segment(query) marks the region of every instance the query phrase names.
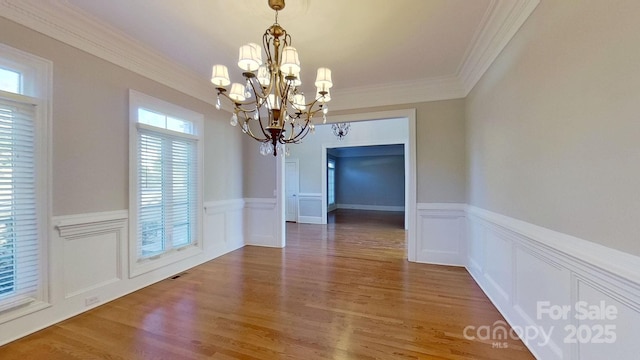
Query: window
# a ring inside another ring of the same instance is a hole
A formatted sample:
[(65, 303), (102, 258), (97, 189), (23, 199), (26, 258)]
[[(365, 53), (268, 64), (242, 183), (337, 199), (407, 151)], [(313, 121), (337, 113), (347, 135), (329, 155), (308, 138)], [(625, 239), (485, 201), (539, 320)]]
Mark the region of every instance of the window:
[(201, 189), (202, 115), (142, 94), (132, 90), (130, 94), (131, 118), (132, 127), (131, 134), (131, 183), (132, 255), (131, 261), (132, 276), (160, 267), (194, 254), (201, 250), (201, 218), (202, 198)]
[(48, 306), (46, 277), (49, 206), (48, 196), (49, 172), (49, 110), (51, 62), (0, 44), (0, 323)]
[(327, 163), (327, 189), (328, 205), (330, 206), (335, 205), (335, 166), (336, 164), (334, 160), (329, 159)]
[(21, 88), (21, 80), (22, 76), (19, 72), (10, 70), (8, 69), (0, 68), (0, 91), (4, 91), (18, 94), (22, 92), (20, 90)]

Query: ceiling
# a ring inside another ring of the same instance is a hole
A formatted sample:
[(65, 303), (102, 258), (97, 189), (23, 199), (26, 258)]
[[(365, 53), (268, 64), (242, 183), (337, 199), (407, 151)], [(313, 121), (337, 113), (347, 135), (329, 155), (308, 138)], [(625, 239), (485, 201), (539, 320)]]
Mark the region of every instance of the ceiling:
[[(464, 97), (536, 6), (539, 0), (287, 0), (285, 9), (280, 11), (278, 21), (292, 37), (292, 42), (300, 54), (303, 84), (312, 85), (317, 67), (327, 67), (333, 70), (332, 106), (343, 109)], [(269, 8), (267, 0), (108, 0), (4, 0), (0, 5), (2, 15), (63, 41), (207, 101), (213, 102), (214, 90), (208, 81), (212, 65), (219, 63), (229, 66), (232, 81), (242, 81), (240, 70), (236, 67), (238, 47), (248, 42), (261, 43), (261, 35), (274, 21), (275, 12)], [(304, 90), (315, 91), (313, 87)]]

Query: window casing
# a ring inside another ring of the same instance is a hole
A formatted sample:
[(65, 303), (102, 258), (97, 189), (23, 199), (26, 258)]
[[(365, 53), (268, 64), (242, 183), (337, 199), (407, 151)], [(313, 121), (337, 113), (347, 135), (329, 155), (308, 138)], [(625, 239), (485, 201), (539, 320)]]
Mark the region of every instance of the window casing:
[(49, 306), (48, 301), (48, 242), (50, 207), (50, 108), (52, 69), (51, 62), (13, 48), (0, 44), (0, 323), (5, 322)]
[(202, 131), (203, 115), (131, 90), (130, 95), (130, 115), (131, 119), (130, 142), (130, 220), (130, 275), (135, 276), (202, 252), (202, 180)]
[(335, 168), (336, 164), (334, 160), (330, 159), (327, 162), (327, 197), (328, 205), (331, 206), (335, 205)]

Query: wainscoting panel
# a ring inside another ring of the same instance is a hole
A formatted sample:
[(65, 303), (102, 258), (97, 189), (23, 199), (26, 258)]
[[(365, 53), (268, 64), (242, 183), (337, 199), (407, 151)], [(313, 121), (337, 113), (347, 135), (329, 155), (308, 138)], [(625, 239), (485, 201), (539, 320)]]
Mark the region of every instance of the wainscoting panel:
[(278, 228), (280, 225), (277, 210), (277, 203), (275, 198), (246, 198), (244, 211), (245, 215), (245, 244), (249, 245), (273, 247), (283, 247), (284, 245), (279, 237)]
[(512, 242), (503, 234), (497, 231), (485, 233), (484, 242), (482, 245), (485, 249), (483, 263), (485, 264), (484, 271), (484, 276), (489, 284), (493, 289), (492, 293), (498, 294), (503, 302), (508, 303), (511, 301), (513, 268), (512, 263), (513, 258), (511, 252), (513, 251), (512, 246)]
[(417, 205), (417, 240), (416, 244), (417, 248), (417, 262), (450, 265), (464, 266), (466, 262), (465, 219), (465, 204), (451, 204), (423, 203)]
[(87, 293), (91, 291), (121, 280), (126, 262), (128, 211), (123, 211), (59, 217), (52, 219), (58, 236), (52, 239), (54, 248), (62, 249), (62, 261), (53, 265), (62, 267), (63, 285), (64, 298), (69, 298)]
[(203, 228), (203, 250), (198, 254), (166, 265), (134, 277), (129, 277), (128, 261), (129, 237), (128, 211), (124, 210), (53, 217), (51, 221), (49, 255), (50, 270), (48, 274), (49, 292), (49, 305), (40, 310), (0, 323), (0, 345), (29, 334), (154, 283), (160, 281), (243, 246), (243, 211), (244, 201), (240, 199), (206, 203)]
[[(640, 351), (640, 302), (637, 296), (614, 291), (610, 288), (605, 288), (593, 280), (577, 277), (575, 284), (577, 301), (596, 306), (601, 309), (607, 307), (615, 309), (615, 314), (599, 314), (603, 317), (595, 320), (581, 319), (574, 322), (577, 329), (575, 336), (578, 344), (576, 359), (587, 360), (612, 359), (625, 359), (638, 358)], [(580, 342), (588, 336), (592, 339), (605, 340), (611, 335), (615, 336), (614, 346), (608, 343), (600, 343), (593, 341)], [(608, 325), (610, 329), (604, 328), (604, 333), (600, 338), (600, 330)]]
[(205, 253), (210, 255), (216, 257), (244, 246), (243, 214), (244, 200), (231, 200), (210, 202), (204, 203), (204, 235)]
[(299, 212), (298, 221), (299, 223), (318, 224), (322, 224), (322, 193), (298, 193), (298, 206)]
[(523, 340), (537, 358), (569, 360), (588, 359), (634, 359), (640, 352), (640, 343), (637, 339), (640, 327), (640, 258), (583, 240), (475, 207), (467, 206), (468, 250), (467, 269), (512, 327), (521, 331)]

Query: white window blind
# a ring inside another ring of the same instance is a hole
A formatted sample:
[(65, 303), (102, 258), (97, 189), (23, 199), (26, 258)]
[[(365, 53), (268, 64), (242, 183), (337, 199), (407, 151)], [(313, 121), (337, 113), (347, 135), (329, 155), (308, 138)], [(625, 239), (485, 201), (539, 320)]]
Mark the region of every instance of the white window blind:
[[(0, 97), (0, 311), (35, 300), (38, 294), (40, 267), (36, 192), (35, 153), (35, 128), (36, 106), (28, 101), (21, 101)], [(23, 98), (17, 94), (14, 98)]]
[(170, 250), (193, 244), (197, 241), (198, 217), (198, 157), (197, 139), (188, 136), (172, 135), (169, 131), (154, 130), (150, 127), (138, 124), (138, 153), (139, 157), (138, 170), (138, 221), (137, 226), (138, 238), (138, 259), (145, 259), (159, 255)]

